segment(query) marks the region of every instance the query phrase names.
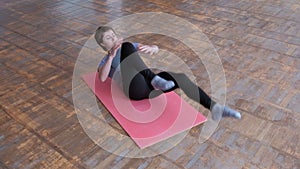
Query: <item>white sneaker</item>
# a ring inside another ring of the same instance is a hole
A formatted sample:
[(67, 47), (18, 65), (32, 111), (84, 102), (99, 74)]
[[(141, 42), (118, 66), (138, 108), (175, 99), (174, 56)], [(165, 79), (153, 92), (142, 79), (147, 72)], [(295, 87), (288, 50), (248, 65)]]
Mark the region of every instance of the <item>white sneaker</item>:
[(217, 121), (221, 120), (222, 117), (230, 117), (238, 119), (241, 119), (241, 114), (239, 112), (232, 109), (226, 106), (223, 106), (217, 103), (216, 103), (212, 109), (211, 111), (212, 113), (212, 119), (216, 121)]

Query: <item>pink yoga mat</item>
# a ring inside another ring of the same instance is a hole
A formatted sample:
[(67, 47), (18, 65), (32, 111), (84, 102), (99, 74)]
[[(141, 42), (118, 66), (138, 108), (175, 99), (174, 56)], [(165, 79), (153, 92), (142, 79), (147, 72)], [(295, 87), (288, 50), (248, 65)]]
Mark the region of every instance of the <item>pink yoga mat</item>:
[(147, 99), (136, 101), (131, 100), (126, 97), (123, 92), (111, 79), (107, 79), (105, 82), (101, 82), (98, 78), (98, 74), (94, 72), (81, 76), (84, 80), (103, 104), (128, 134), (140, 148), (144, 148), (166, 139), (206, 121), (208, 119), (201, 114), (174, 92), (171, 92), (163, 94), (158, 97), (151, 99)]

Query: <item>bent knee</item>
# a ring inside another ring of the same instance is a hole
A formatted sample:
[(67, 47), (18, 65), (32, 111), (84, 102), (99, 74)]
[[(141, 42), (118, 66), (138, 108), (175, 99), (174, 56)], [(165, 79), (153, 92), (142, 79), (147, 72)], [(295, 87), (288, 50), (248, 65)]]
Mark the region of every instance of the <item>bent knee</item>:
[(133, 44), (129, 42), (123, 42), (122, 44), (122, 48), (130, 49), (134, 49), (135, 51), (135, 48)]

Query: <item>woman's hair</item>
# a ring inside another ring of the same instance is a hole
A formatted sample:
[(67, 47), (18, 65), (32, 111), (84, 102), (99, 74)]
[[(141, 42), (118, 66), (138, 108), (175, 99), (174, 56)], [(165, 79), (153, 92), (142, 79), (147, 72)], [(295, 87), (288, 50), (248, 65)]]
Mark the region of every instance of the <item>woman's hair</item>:
[(101, 45), (101, 44), (103, 41), (103, 36), (104, 32), (106, 32), (110, 30), (112, 30), (115, 34), (115, 31), (113, 30), (114, 29), (108, 26), (101, 26), (99, 27), (98, 27), (96, 31), (94, 36), (96, 41), (102, 48), (102, 49), (107, 50), (104, 46)]

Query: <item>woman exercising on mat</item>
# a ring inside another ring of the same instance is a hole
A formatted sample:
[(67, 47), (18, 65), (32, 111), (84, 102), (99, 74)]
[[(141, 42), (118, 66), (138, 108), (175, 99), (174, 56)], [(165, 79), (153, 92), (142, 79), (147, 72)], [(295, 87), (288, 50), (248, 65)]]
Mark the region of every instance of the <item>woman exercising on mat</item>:
[(101, 26), (96, 30), (95, 39), (97, 42), (108, 54), (103, 58), (98, 67), (99, 77), (101, 81), (105, 81), (109, 77), (114, 79), (120, 86), (123, 90), (126, 96), (133, 100), (139, 100), (156, 97), (163, 92), (169, 92), (179, 88), (183, 90), (188, 97), (199, 103), (211, 111), (213, 120), (219, 120), (223, 117), (231, 117), (241, 119), (241, 114), (238, 112), (226, 106), (221, 105), (212, 100), (201, 88), (197, 86), (183, 73), (163, 72), (156, 74), (148, 68), (140, 57), (137, 51), (152, 55), (158, 53), (159, 49), (156, 45), (149, 46), (136, 43), (124, 42), (122, 38), (117, 37), (116, 33), (111, 27), (105, 26)]

